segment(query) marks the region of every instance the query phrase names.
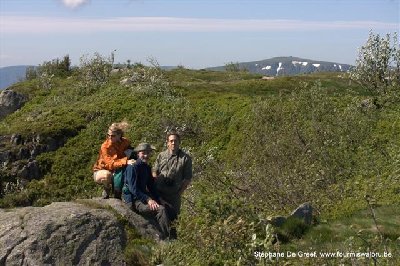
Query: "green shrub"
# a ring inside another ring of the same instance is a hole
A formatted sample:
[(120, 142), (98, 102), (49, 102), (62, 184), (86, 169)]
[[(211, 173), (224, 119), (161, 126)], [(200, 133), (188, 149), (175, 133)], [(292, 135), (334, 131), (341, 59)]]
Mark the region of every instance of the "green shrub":
[(80, 58), (79, 74), (81, 81), (81, 85), (82, 89), (88, 90), (95, 89), (105, 85), (109, 81), (110, 73), (112, 69), (113, 63), (113, 57), (107, 58), (103, 56), (96, 52), (92, 58), (87, 55), (85, 55)]

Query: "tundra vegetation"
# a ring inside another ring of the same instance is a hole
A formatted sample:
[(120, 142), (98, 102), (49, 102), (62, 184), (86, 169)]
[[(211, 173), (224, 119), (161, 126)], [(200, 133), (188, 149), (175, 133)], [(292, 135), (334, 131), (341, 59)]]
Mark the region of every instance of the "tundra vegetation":
[[(112, 61), (96, 53), (93, 57), (83, 57), (79, 67), (68, 72), (68, 77), (54, 73), (52, 79), (43, 84), (40, 76), (15, 85), (12, 89), (29, 95), (30, 100), (21, 110), (6, 117), (0, 123), (0, 135), (17, 133), (27, 137), (36, 132), (50, 137), (72, 131), (65, 145), (54, 151), (40, 154), (37, 158), (43, 177), (30, 182), (21, 188), (0, 198), (0, 207), (27, 206), (40, 206), (55, 201), (66, 201), (100, 195), (100, 188), (95, 185), (91, 177), (91, 170), (109, 123), (126, 119), (133, 125), (127, 136), (135, 144), (146, 141), (155, 145), (159, 151), (164, 149), (164, 129), (174, 127), (183, 134), (183, 146), (194, 158), (194, 181), (184, 195), (183, 210), (177, 223), (178, 240), (159, 246), (152, 246), (151, 252), (135, 251), (142, 261), (167, 265), (264, 265), (276, 262), (277, 258), (257, 258), (254, 252), (297, 253), (297, 258), (282, 257), (278, 259), (300, 265), (377, 263), (394, 265), (400, 262), (399, 228), (400, 213), (397, 207), (400, 202), (400, 127), (399, 48), (396, 34), (392, 45), (390, 37), (382, 38), (372, 32), (351, 73), (322, 73), (289, 77), (281, 77), (267, 81), (244, 71), (218, 72), (180, 68), (169, 71), (162, 71), (154, 59), (149, 67), (137, 62), (111, 75)], [(310, 202), (314, 208), (315, 218), (312, 227), (294, 221), (276, 229), (267, 223), (268, 217), (287, 214), (303, 202)], [(382, 257), (322, 257), (308, 258), (300, 253), (325, 252), (365, 252), (379, 253)], [(8, 177), (2, 176), (1, 182), (14, 182)], [(122, 85), (120, 80), (131, 80)], [(392, 256), (383, 258), (384, 253)]]

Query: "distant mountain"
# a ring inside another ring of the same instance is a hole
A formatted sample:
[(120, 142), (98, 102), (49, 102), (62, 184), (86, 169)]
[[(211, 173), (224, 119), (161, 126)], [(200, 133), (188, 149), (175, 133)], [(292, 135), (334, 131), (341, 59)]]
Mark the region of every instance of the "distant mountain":
[(161, 66), (159, 67), (163, 70), (167, 70), (167, 71), (176, 69), (179, 67), (177, 66)]
[[(276, 57), (269, 59), (259, 61), (245, 62), (238, 63), (240, 69), (247, 69), (251, 73), (260, 74), (268, 76), (288, 76), (300, 74), (304, 73), (321, 72), (347, 72), (352, 66), (347, 64), (343, 64), (331, 62), (319, 61), (312, 60), (295, 57)], [(220, 71), (225, 71), (225, 66), (221, 66), (217, 67), (206, 68), (209, 70)]]
[(17, 82), (25, 79), (25, 77), (26, 69), (30, 66), (26, 65), (21, 65), (17, 66), (12, 66), (4, 67), (0, 68), (0, 90), (8, 87)]

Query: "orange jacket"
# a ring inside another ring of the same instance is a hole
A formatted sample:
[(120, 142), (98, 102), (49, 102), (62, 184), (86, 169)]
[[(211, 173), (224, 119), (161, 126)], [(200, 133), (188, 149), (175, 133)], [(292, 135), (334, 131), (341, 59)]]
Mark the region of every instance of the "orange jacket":
[(102, 170), (106, 170), (113, 171), (119, 168), (127, 165), (128, 158), (126, 156), (124, 151), (130, 147), (130, 142), (127, 138), (122, 137), (120, 142), (113, 143), (108, 139), (102, 144), (100, 149), (99, 156), (97, 161), (93, 167), (93, 171)]

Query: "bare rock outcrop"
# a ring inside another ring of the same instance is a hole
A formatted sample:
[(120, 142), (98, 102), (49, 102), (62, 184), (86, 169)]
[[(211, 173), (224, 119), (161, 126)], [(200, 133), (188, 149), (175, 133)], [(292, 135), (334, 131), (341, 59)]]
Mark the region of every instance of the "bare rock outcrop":
[[(116, 212), (123, 216), (138, 229), (139, 233), (157, 240), (157, 230), (150, 225), (145, 219), (131, 211), (120, 201), (115, 199), (104, 200), (99, 199), (83, 200), (77, 202), (58, 202), (42, 207), (28, 207), (9, 210), (0, 210), (0, 265), (125, 265), (123, 252), (126, 245), (126, 235), (124, 226)], [(111, 207), (114, 211), (107, 207)]]
[(313, 209), (310, 203), (304, 203), (294, 210), (288, 218), (295, 218), (299, 219), (305, 223), (307, 225), (312, 225), (313, 217)]
[(0, 92), (0, 119), (14, 112), (19, 109), (24, 105), (27, 100), (26, 96), (23, 95), (14, 91), (7, 89)]
[(40, 167), (36, 159), (37, 156), (43, 153), (54, 151), (63, 146), (69, 138), (75, 136), (77, 132), (70, 131), (66, 131), (54, 136), (45, 136), (41, 134), (33, 132), (27, 136), (23, 136), (19, 133), (15, 133), (11, 135), (6, 135), (0, 136), (0, 176), (3, 176), (0, 186), (0, 197), (3, 195), (13, 193), (24, 189), (25, 185), (34, 179), (40, 179), (45, 174)]
[(150, 220), (146, 219), (142, 216), (134, 212), (130, 209), (120, 200), (112, 198), (108, 199), (96, 198), (90, 199), (82, 199), (78, 201), (90, 205), (96, 205), (107, 208), (110, 207), (117, 213), (127, 220), (130, 226), (134, 227), (139, 234), (144, 237), (152, 239), (156, 241), (160, 240), (161, 233), (157, 227), (157, 222), (154, 220)]
[(310, 226), (312, 225), (313, 219), (313, 208), (310, 203), (304, 203), (299, 206), (288, 216), (287, 217), (281, 216), (268, 217), (266, 221), (274, 226), (279, 227), (280, 227), (284, 225), (287, 221), (287, 220), (291, 220), (296, 219), (302, 221), (305, 225)]

